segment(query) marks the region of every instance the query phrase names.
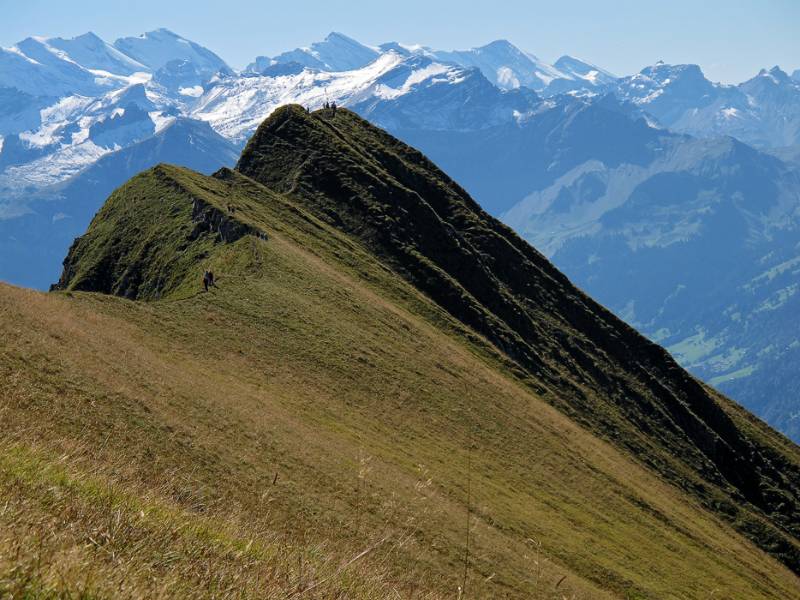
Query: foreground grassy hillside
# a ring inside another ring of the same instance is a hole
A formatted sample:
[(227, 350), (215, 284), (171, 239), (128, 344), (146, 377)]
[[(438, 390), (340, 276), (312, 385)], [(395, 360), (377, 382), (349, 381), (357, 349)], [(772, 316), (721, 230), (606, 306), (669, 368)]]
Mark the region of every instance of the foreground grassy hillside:
[[(704, 471), (681, 455), (668, 459), (670, 448), (643, 415), (623, 429), (593, 428), (582, 406), (607, 402), (602, 388), (549, 360), (539, 377), (513, 353), (430, 294), (362, 231), (317, 215), (299, 189), (276, 185), (285, 196), (230, 170), (211, 178), (164, 165), (136, 177), (115, 193), (69, 255), (59, 293), (45, 294), (0, 285), (0, 499), (0, 596), (33, 597), (454, 598), (520, 598), (800, 598), (800, 581), (787, 566), (785, 547), (770, 550), (742, 528), (758, 525), (792, 547), (792, 514), (783, 522), (743, 497), (732, 484), (720, 484), (711, 458)], [(788, 497), (800, 459), (796, 448), (719, 398), (710, 397), (754, 448), (790, 468), (773, 493)], [(651, 392), (631, 375), (630, 404), (643, 407)], [(199, 293), (200, 275), (210, 266), (219, 278), (217, 290)], [(614, 434), (647, 441), (655, 457), (634, 452)], [(626, 420), (608, 408), (618, 428)], [(556, 376), (574, 388), (556, 386)]]

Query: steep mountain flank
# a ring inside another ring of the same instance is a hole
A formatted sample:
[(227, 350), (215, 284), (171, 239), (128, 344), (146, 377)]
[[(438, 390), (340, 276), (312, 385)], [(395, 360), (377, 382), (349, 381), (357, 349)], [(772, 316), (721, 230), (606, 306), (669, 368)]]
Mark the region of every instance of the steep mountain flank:
[[(175, 167), (160, 165), (133, 179), (124, 189), (113, 194), (96, 216), (90, 227), (91, 234), (76, 239), (64, 262), (64, 270), (58, 283), (52, 288), (100, 292), (132, 299), (157, 299), (172, 291), (186, 280), (188, 272), (210, 254), (216, 244), (231, 244), (246, 235), (263, 236), (262, 232), (235, 217), (230, 206), (222, 203), (216, 196), (199, 197), (193, 194), (191, 189), (174, 178)], [(223, 169), (215, 176), (223, 179), (229, 171)], [(163, 194), (154, 201), (154, 194)]]
[(361, 240), (457, 319), (487, 338), (529, 375), (539, 380), (549, 401), (593, 430), (629, 450), (728, 519), (754, 541), (800, 572), (800, 470), (779, 439), (777, 447), (762, 438), (775, 436), (688, 375), (662, 348), (653, 344), (574, 288), (548, 261), (503, 225), (485, 213), (463, 190), (417, 152), (346, 110), (308, 114), (301, 107), (286, 107), (267, 120), (249, 142), (237, 166), (237, 171), (300, 200), (310, 211)]
[[(800, 598), (797, 573), (797, 506), (800, 454), (795, 446), (679, 369), (663, 350), (643, 339), (576, 289), (540, 255), (492, 218), (423, 156), (345, 110), (314, 112), (289, 105), (264, 123), (234, 170), (224, 169), (209, 177), (167, 164), (148, 169), (115, 191), (70, 252), (56, 293), (46, 295), (0, 285), (0, 427), (0, 496), (0, 594), (103, 597), (430, 598)], [(199, 277), (208, 267), (217, 274), (219, 286), (203, 293)]]

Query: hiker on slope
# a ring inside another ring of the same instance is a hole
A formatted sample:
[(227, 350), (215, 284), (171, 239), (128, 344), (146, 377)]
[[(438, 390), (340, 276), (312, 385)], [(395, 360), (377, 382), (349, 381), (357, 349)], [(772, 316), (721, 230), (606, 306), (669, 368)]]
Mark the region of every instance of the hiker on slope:
[(213, 271), (206, 269), (203, 275), (203, 283), (204, 291), (208, 292), (210, 287), (217, 287), (215, 281)]

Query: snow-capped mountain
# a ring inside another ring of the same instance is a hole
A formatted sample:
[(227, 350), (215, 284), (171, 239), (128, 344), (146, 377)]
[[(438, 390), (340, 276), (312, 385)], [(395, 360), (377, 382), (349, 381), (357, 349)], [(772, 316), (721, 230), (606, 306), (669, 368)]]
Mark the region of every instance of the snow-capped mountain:
[(607, 89), (616, 82), (617, 77), (611, 73), (595, 65), (570, 56), (565, 55), (559, 58), (553, 65), (563, 76), (552, 80), (545, 91), (546, 95), (554, 95), (562, 93), (586, 91), (595, 92), (601, 92)]
[(6, 197), (28, 187), (42, 187), (55, 184), (68, 178), (106, 154), (131, 144), (161, 129), (172, 118), (160, 112), (148, 93), (144, 84), (133, 84), (98, 97), (67, 96), (41, 111), (39, 126), (23, 133), (8, 135), (0, 151), (0, 164), (6, 167), (0, 170), (0, 191), (5, 190)]
[(498, 40), (483, 46), (466, 50), (443, 51), (420, 46), (403, 45), (396, 42), (385, 43), (379, 47), (384, 51), (393, 51), (407, 55), (417, 55), (431, 57), (441, 62), (454, 64), (467, 68), (478, 68), (488, 80), (498, 87), (506, 90), (524, 87), (531, 89), (542, 95), (548, 96), (571, 91), (585, 91), (594, 92), (602, 90), (617, 78), (601, 68), (568, 56), (561, 57), (555, 65), (550, 65), (533, 54), (522, 50), (505, 40)]
[(76, 62), (64, 51), (51, 44), (49, 40), (42, 38), (27, 38), (12, 47), (0, 49), (0, 87), (11, 88), (34, 97), (44, 97), (54, 98), (71, 94), (79, 94), (89, 96), (96, 95), (122, 86), (129, 82), (129, 78), (106, 71), (83, 66)]
[(443, 63), (479, 69), (490, 82), (501, 89), (515, 89), (523, 86), (548, 95), (570, 91), (597, 91), (617, 79), (606, 70), (568, 56), (558, 59), (561, 66), (549, 64), (530, 53), (523, 51), (506, 40), (497, 40), (483, 46), (465, 50), (438, 50), (418, 45), (406, 45), (396, 42), (387, 42), (376, 48), (369, 47), (340, 33), (335, 32), (328, 35), (323, 42), (314, 42), (310, 47), (300, 48), (273, 57), (259, 56), (245, 68), (245, 73), (262, 74), (265, 69), (276, 64), (298, 64), (314, 70), (334, 72), (357, 70), (376, 60), (380, 55), (391, 52), (404, 56), (416, 56), (425, 57)]
[(224, 62), (212, 52), (164, 29), (125, 39), (112, 46), (91, 33), (69, 39), (29, 38), (0, 53), (0, 65), (21, 67), (0, 69), (0, 212), (8, 213), (10, 207), (31, 190), (54, 185), (71, 177), (103, 156), (154, 135), (185, 111), (186, 105), (196, 100), (213, 77), (230, 72)]
[(312, 108), (318, 108), (326, 101), (334, 101), (342, 105), (356, 101), (375, 92), (378, 79), (401, 63), (404, 58), (394, 53), (386, 53), (364, 68), (351, 71), (333, 72), (316, 70), (294, 63), (288, 72), (282, 71), (279, 75), (254, 76), (221, 80), (200, 97), (191, 112), (192, 117), (210, 122), (215, 129), (229, 139), (244, 142), (260, 123), (278, 106), (289, 103), (297, 103)]
[(541, 92), (555, 79), (562, 78), (566, 75), (532, 54), (524, 52), (506, 40), (498, 40), (484, 46), (462, 51), (428, 51), (440, 61), (453, 63), (466, 67), (477, 67), (493, 83), (503, 89), (513, 89), (522, 86)]
[(262, 121), (277, 107), (289, 103), (298, 103), (312, 109), (319, 108), (327, 101), (350, 107), (385, 127), (401, 127), (411, 123), (424, 128), (461, 130), (488, 127), (500, 122), (507, 122), (531, 109), (540, 102), (535, 93), (529, 90), (503, 91), (494, 86), (476, 69), (467, 69), (439, 62), (425, 56), (405, 56), (390, 50), (365, 67), (351, 71), (329, 72), (296, 67), (276, 74), (267, 71), (267, 75), (224, 79), (209, 87), (191, 111), (192, 117), (207, 121), (218, 131), (228, 138), (240, 143), (244, 142)]
[(474, 131), (514, 122), (535, 110), (541, 105), (541, 100), (535, 92), (526, 88), (503, 90), (495, 86), (476, 68), (464, 68), (441, 63), (424, 56), (410, 56), (384, 73), (377, 79), (371, 93), (352, 100), (348, 103), (352, 109), (384, 128), (395, 132), (413, 129), (431, 131)]
[(595, 65), (571, 56), (565, 55), (557, 60), (554, 64), (555, 68), (561, 72), (576, 78), (586, 79), (597, 84), (611, 84), (618, 78), (609, 72)]
[(51, 47), (61, 50), (70, 60), (86, 69), (104, 71), (118, 75), (129, 76), (139, 72), (149, 72), (150, 68), (118, 50), (91, 32), (70, 39), (58, 38), (52, 38), (46, 41)]
[(312, 69), (326, 71), (347, 71), (359, 69), (376, 60), (380, 53), (377, 49), (368, 47), (341, 33), (332, 32), (321, 42), (315, 42), (310, 47), (300, 48), (280, 54), (272, 58), (264, 56), (256, 57), (255, 61), (246, 67), (245, 72), (261, 74), (264, 69), (275, 64), (296, 63)]
[(115, 48), (136, 61), (146, 66), (152, 71), (157, 71), (173, 60), (185, 60), (192, 64), (196, 70), (208, 79), (220, 71), (227, 72), (233, 72), (219, 56), (201, 45), (186, 39), (166, 29), (161, 28), (135, 37), (128, 37), (117, 39), (114, 43)]
[(638, 74), (620, 79), (614, 89), (619, 97), (635, 104), (650, 113), (665, 126), (673, 130), (707, 138), (729, 135), (760, 148), (782, 147), (800, 143), (800, 82), (792, 79), (778, 67), (762, 71), (755, 77), (736, 86), (711, 83), (697, 65), (668, 65), (661, 62), (644, 69)]

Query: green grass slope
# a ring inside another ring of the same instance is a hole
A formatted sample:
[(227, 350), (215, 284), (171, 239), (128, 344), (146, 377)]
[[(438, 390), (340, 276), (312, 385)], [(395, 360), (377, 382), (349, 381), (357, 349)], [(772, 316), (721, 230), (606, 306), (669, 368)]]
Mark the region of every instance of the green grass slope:
[[(454, 598), (798, 598), (800, 590), (786, 550), (796, 547), (793, 491), (800, 458), (795, 447), (720, 398), (699, 389), (755, 453), (740, 459), (785, 505), (752, 502), (726, 477), (706, 448), (694, 447), (686, 420), (667, 426), (651, 414), (683, 391), (682, 374), (656, 371), (657, 358), (643, 354), (641, 371), (629, 368), (618, 353), (636, 341), (529, 250), (521, 249), (531, 285), (551, 301), (536, 312), (510, 279), (481, 280), (503, 294), (498, 305), (434, 250), (423, 232), (397, 231), (385, 214), (392, 202), (355, 209), (371, 195), (362, 190), (342, 198), (338, 181), (309, 193), (307, 169), (326, 171), (337, 155), (319, 157), (320, 143), (350, 146), (357, 153), (342, 158), (342, 173), (361, 168), (381, 174), (373, 185), (414, 191), (407, 167), (414, 163), (448, 195), (457, 188), (411, 152), (343, 111), (310, 115), (289, 107), (265, 123), (263, 133), (300, 124), (307, 136), (318, 126), (328, 133), (305, 148), (291, 136), (278, 164), (253, 174), (275, 190), (229, 169), (210, 177), (163, 165), (141, 174), (115, 192), (66, 259), (59, 293), (49, 295), (0, 285), (0, 561), (0, 597)], [(443, 202), (428, 215), (449, 224), (462, 252), (473, 256), (472, 271), (490, 265), (505, 273), (482, 239), (517, 244), (466, 202), (450, 216)], [(619, 349), (585, 325), (576, 303), (593, 312)], [(513, 302), (537, 329), (530, 337), (504, 311)], [(198, 281), (205, 267), (217, 272), (219, 287), (203, 294)], [(422, 275), (447, 284), (448, 295), (437, 296)], [(417, 261), (393, 253), (390, 235)], [(416, 188), (415, 196), (436, 202), (434, 190)], [(666, 390), (658, 397), (646, 372)]]

